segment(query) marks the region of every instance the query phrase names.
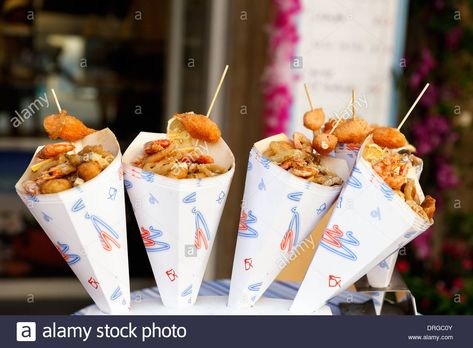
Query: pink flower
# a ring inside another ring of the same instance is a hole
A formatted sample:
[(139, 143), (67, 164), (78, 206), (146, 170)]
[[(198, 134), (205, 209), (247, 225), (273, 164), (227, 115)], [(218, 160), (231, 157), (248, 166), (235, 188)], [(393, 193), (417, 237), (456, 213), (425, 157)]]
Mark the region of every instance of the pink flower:
[(417, 256), (420, 260), (424, 260), (428, 258), (429, 257), (431, 253), (430, 236), (432, 232), (432, 227), (430, 227), (430, 228), (413, 240), (412, 243), (415, 247), (415, 251)]
[(405, 260), (398, 260), (396, 264), (396, 268), (399, 272), (404, 273), (408, 272), (410, 270), (410, 266), (408, 262)]
[(461, 278), (455, 278), (452, 282), (452, 290), (460, 290), (464, 288), (464, 280)]
[(452, 30), (448, 32), (445, 39), (447, 48), (451, 50), (454, 49), (458, 48), (459, 45), (462, 37), (463, 31), (462, 27), (458, 26), (457, 26), (452, 29)]

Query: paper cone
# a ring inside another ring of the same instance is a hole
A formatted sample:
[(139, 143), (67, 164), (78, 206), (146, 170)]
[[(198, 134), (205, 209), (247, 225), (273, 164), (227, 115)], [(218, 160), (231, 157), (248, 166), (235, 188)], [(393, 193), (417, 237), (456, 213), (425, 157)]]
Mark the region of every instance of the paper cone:
[[(367, 278), (370, 286), (375, 287), (381, 288), (389, 286), (398, 255), (398, 251), (395, 252), (382, 261), (371, 270), (367, 274)], [(408, 177), (418, 181), (422, 172), (423, 166), (423, 162), (421, 161), (419, 166), (411, 168), (408, 174)], [(379, 304), (380, 302), (381, 307), (384, 302), (384, 292), (380, 292), (381, 295), (378, 299)], [(417, 188), (422, 201), (425, 198), (419, 184)], [(381, 308), (378, 308), (377, 310), (381, 311)]]
[[(331, 187), (319, 185), (297, 177), (265, 158), (261, 154), (268, 148), (270, 141), (289, 140), (283, 133), (265, 139), (255, 144), (250, 153), (243, 201), (229, 295), (229, 307), (240, 308), (252, 306), (262, 295), (276, 277), (292, 259), (296, 258), (302, 248), (316, 248), (312, 239), (305, 240), (331, 206), (341, 190), (341, 186)], [(345, 180), (348, 176), (348, 169), (344, 161), (329, 157), (324, 157), (323, 163)]]
[[(26, 194), (21, 184), (30, 177), (32, 162), (15, 186), (17, 192), (20, 197), (74, 272), (86, 290), (100, 309), (107, 314), (127, 313), (129, 309), (130, 299), (124, 195), (121, 156), (119, 145), (113, 133), (108, 128), (96, 132), (74, 143), (77, 151), (86, 145), (101, 145), (115, 156), (113, 162), (95, 178), (79, 186), (59, 193), (33, 196)], [(35, 154), (39, 151), (42, 147), (38, 147)]]
[[(312, 311), (321, 307), (328, 300), (352, 284), (384, 259), (426, 230), (432, 224), (417, 215), (372, 169), (370, 165), (361, 156), (363, 145), (351, 176), (343, 188), (333, 213), (316, 252), (290, 310), (301, 311)], [(369, 136), (366, 141), (372, 141)]]
[(170, 307), (186, 307), (195, 303), (206, 268), (234, 171), (234, 156), (222, 138), (216, 144), (208, 144), (204, 152), (208, 152), (214, 159), (216, 163), (226, 168), (231, 168), (227, 173), (213, 177), (201, 179), (176, 179), (158, 175), (131, 165), (143, 152), (143, 144), (148, 141), (166, 138), (166, 134), (141, 132), (127, 149), (122, 160), (125, 173), (125, 186), (128, 192), (161, 297), (164, 305)]

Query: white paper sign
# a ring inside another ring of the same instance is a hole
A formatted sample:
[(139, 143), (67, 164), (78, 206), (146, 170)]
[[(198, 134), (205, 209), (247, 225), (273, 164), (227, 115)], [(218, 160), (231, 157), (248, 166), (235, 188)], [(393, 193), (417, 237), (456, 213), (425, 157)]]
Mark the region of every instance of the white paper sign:
[(294, 102), (291, 123), (291, 130), (302, 130), (302, 114), (310, 109), (303, 88), (304, 81), (308, 83), (315, 106), (324, 108), (327, 117), (341, 113), (351, 101), (351, 91), (354, 87), (357, 97), (367, 100), (358, 104), (357, 112), (369, 122), (385, 125), (391, 124), (395, 114), (394, 97), (393, 70), (400, 70), (400, 59), (404, 44), (405, 13), (407, 5), (405, 0), (343, 0), (337, 1), (303, 0), (303, 8), (299, 20), (299, 32), (300, 38), (296, 56), (302, 58), (300, 69), (292, 67), (299, 78), (293, 90)]

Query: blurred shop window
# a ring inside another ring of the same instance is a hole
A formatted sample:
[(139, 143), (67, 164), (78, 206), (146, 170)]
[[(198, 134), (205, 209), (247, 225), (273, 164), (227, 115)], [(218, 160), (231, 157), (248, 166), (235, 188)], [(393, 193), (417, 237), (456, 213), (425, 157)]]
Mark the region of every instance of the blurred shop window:
[[(109, 127), (116, 133), (123, 151), (140, 131), (161, 132), (166, 121), (171, 115), (166, 114), (168, 79), (179, 80), (172, 86), (180, 91), (171, 112), (195, 111), (204, 112), (208, 97), (206, 93), (207, 75), (209, 0), (192, 0), (180, 1), (179, 16), (171, 15), (176, 9), (176, 2), (169, 0), (152, 1), (140, 0), (0, 0), (0, 173), (0, 277), (68, 276), (72, 274), (44, 233), (25, 208), (14, 191), (14, 185), (26, 167), (36, 147), (49, 141), (44, 134), (42, 123), (45, 116), (58, 112), (50, 91), (54, 87), (64, 109), (83, 120), (88, 126), (98, 129)], [(152, 276), (139, 233), (134, 233), (137, 227), (129, 202), (127, 203), (130, 263), (130, 276)], [(170, 60), (169, 49), (172, 40), (178, 40), (182, 46), (179, 55)], [(170, 64), (178, 68), (178, 77), (169, 73)], [(180, 38), (171, 28), (181, 26)], [(12, 119), (21, 116), (21, 122), (15, 126)], [(179, 23), (172, 23), (172, 18), (179, 18)]]

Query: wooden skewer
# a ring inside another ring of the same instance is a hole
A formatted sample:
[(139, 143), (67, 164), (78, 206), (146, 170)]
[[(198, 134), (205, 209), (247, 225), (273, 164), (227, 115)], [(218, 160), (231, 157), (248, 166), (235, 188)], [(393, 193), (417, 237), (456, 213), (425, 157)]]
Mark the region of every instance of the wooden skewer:
[(352, 91), (352, 118), (355, 119), (355, 92), (353, 88)]
[(59, 102), (56, 94), (54, 90), (55, 89), (51, 89), (53, 96), (55, 100), (55, 102), (57, 106), (59, 113), (63, 112), (62, 111), (62, 109)]
[(419, 95), (410, 108), (397, 128), (398, 132), (399, 131), (417, 104), (429, 86), (431, 84), (427, 83)]
[(223, 72), (218, 85), (211, 102), (208, 110), (206, 114), (206, 117), (210, 117), (211, 112), (217, 97), (222, 85), (227, 72), (229, 67), (227, 64)]
[(311, 111), (314, 110), (314, 109), (311, 97), (309, 91), (308, 87), (306, 83), (304, 83), (304, 87), (307, 98), (309, 103), (310, 109)]
[(342, 117), (340, 116), (332, 129), (330, 130), (329, 135), (331, 135), (342, 119)]

